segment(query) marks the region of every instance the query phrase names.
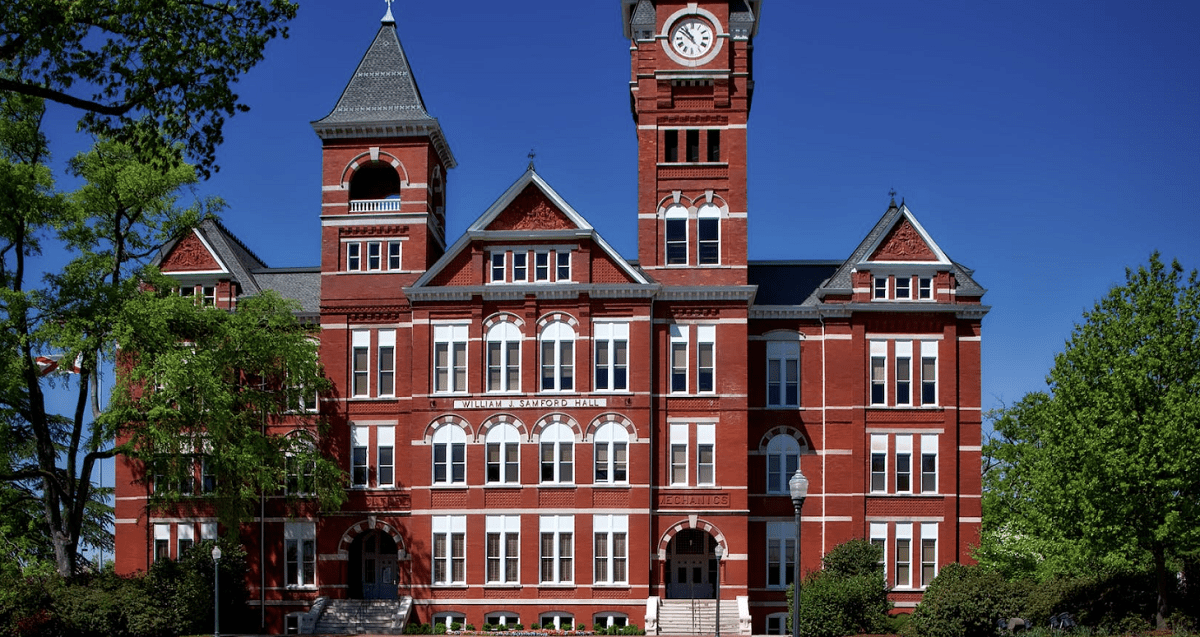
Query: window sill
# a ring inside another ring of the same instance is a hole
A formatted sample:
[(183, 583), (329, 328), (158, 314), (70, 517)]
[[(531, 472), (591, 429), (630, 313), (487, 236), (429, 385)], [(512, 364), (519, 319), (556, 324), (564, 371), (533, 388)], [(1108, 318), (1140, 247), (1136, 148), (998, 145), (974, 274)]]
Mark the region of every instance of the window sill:
[(599, 588), (607, 590), (620, 590), (624, 589), (627, 590), (632, 589), (632, 586), (626, 582), (610, 583), (598, 582), (600, 583), (593, 583), (592, 588)]
[(632, 486), (626, 481), (624, 482), (593, 482), (591, 486), (594, 488), (607, 489), (621, 489), (628, 490)]
[(317, 585), (313, 584), (314, 585), (289, 585), (285, 586), (285, 590), (290, 591), (317, 591), (318, 589)]
[(454, 583), (433, 583), (429, 584), (429, 588), (444, 590), (468, 590), (469, 586), (465, 583), (458, 582)]
[(538, 483), (536, 486), (540, 488), (549, 488), (574, 489), (581, 485), (574, 483)]
[(437, 483), (429, 485), (429, 488), (433, 490), (466, 490), (470, 487), (465, 483), (457, 484), (444, 484)]
[(576, 584), (572, 582), (562, 583), (542, 582), (537, 584), (538, 589), (555, 589), (559, 590), (568, 589), (573, 589), (578, 588)]
[(483, 585), (484, 589), (492, 590), (501, 589), (519, 589), (523, 586), (518, 582), (490, 582)]

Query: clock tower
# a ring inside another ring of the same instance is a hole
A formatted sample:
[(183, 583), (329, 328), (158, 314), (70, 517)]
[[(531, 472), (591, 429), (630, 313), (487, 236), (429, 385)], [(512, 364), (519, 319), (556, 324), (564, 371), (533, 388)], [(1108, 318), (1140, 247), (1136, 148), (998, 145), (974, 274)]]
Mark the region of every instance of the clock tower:
[(752, 74), (752, 39), (756, 33), (761, 0), (710, 0), (704, 3), (675, 0), (623, 0), (625, 35), (631, 39), (632, 75), (630, 84), (632, 113), (637, 126), (639, 154), (638, 214), (639, 262), (654, 278), (668, 285), (746, 285), (747, 246), (746, 129), (754, 85)]

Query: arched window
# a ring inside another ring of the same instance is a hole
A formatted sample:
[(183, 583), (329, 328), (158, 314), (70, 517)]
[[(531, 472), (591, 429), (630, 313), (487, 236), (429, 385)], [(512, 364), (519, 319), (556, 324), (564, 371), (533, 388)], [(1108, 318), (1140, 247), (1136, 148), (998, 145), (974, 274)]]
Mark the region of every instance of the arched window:
[(801, 448), (798, 442), (790, 435), (781, 434), (773, 437), (767, 445), (767, 492), (775, 494), (789, 493), (788, 481), (798, 468), (799, 456)]
[(574, 391), (574, 347), (575, 333), (571, 326), (562, 321), (554, 321), (546, 326), (541, 332), (541, 391)]
[(518, 430), (513, 425), (505, 423), (494, 426), (487, 431), (486, 438), (486, 482), (494, 484), (514, 484), (520, 482), (519, 471), (519, 452), (520, 438)]
[(688, 212), (687, 208), (679, 204), (674, 204), (665, 210), (666, 236), (666, 264), (671, 265), (686, 265), (688, 261), (688, 237), (687, 226)]
[(561, 423), (548, 425), (542, 432), (539, 438), (540, 448), (541, 483), (570, 483), (574, 482), (573, 463), (573, 454), (574, 434), (571, 428)]
[(598, 429), (593, 437), (595, 446), (595, 483), (628, 483), (627, 459), (629, 435), (625, 428), (614, 422), (610, 422), (603, 425)]
[(435, 431), (433, 438), (433, 484), (438, 485), (465, 484), (465, 455), (466, 435), (462, 428), (455, 425), (444, 425)]
[(546, 612), (539, 615), (539, 623), (544, 629), (563, 630), (573, 630), (575, 627), (573, 621), (573, 616), (568, 613), (562, 612)]
[(396, 169), (390, 164), (382, 161), (371, 161), (359, 167), (352, 176), (350, 186), (350, 200), (378, 200), (400, 195), (401, 181)]
[(698, 222), (698, 264), (703, 265), (715, 265), (720, 263), (720, 208), (712, 203), (707, 203), (699, 207), (697, 212)]
[(800, 343), (795, 333), (791, 337), (798, 340), (772, 340), (767, 342), (767, 407), (798, 407), (800, 402)]
[(492, 326), (488, 331), (486, 337), (487, 388), (487, 392), (516, 392), (520, 390), (520, 350), (522, 335), (518, 327), (510, 322), (501, 322)]
[(628, 616), (622, 613), (610, 612), (605, 612), (594, 615), (594, 628), (600, 627), (604, 628), (616, 626), (623, 627), (628, 624)]

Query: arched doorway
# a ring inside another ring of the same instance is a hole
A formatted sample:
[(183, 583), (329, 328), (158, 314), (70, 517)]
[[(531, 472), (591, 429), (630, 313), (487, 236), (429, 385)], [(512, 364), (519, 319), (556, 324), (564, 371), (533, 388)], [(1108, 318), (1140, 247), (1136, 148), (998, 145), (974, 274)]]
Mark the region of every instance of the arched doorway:
[(350, 547), (350, 559), (349, 568), (351, 597), (366, 599), (395, 599), (397, 594), (398, 571), (396, 542), (389, 535), (378, 530), (372, 530), (357, 536)]
[(685, 529), (678, 532), (668, 543), (664, 576), (667, 590), (667, 597), (671, 599), (715, 599), (715, 583), (717, 579), (716, 538), (703, 529)]

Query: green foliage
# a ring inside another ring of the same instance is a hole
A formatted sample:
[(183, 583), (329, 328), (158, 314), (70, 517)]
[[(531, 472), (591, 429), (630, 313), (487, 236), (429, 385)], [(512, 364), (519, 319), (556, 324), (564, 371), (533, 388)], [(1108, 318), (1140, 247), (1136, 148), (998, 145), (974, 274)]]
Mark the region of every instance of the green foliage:
[(944, 567), (930, 584), (906, 627), (905, 637), (991, 637), (998, 634), (996, 623), (998, 619), (1019, 616), (1023, 601), (1022, 588), (1005, 580), (998, 572), (978, 567), (970, 567), (959, 564), (949, 564)]
[(985, 474), (984, 533), (979, 560), (1014, 575), (1032, 574), (1042, 579), (1056, 573), (1076, 575), (1151, 566), (1156, 570), (1158, 626), (1164, 627), (1170, 587), (1167, 563), (1200, 548), (1200, 441), (1195, 424), (1200, 421), (1200, 280), (1195, 270), (1186, 276), (1177, 261), (1166, 266), (1155, 253), (1148, 265), (1126, 271), (1126, 284), (1115, 287), (1084, 316), (1048, 374), (1048, 392), (1030, 394), (994, 419), (995, 437), (984, 450), (990, 464)]
[(277, 35), (287, 36), (286, 22), (296, 15), (297, 5), (286, 0), (252, 0), (236, 3), (205, 3), (171, 0), (116, 2), (63, 2), (56, 0), (27, 0), (0, 4), (0, 64), (8, 73), (0, 77), (0, 92), (24, 94), (59, 102), (81, 110), (80, 129), (97, 136), (114, 138), (144, 152), (143, 160), (162, 148), (163, 137), (176, 146), (170, 158), (179, 158), (184, 151), (206, 170), (213, 164), (225, 117), (247, 109), (232, 89), (238, 78), (262, 60), (266, 44)]
[[(834, 547), (822, 560), (823, 569), (808, 576), (801, 586), (798, 635), (818, 637), (831, 637), (863, 633), (881, 633), (887, 629), (887, 615), (891, 607), (887, 599), (887, 589), (881, 563), (882, 549), (863, 539), (854, 539)], [(790, 630), (792, 617), (794, 587), (789, 587), (787, 594), (788, 608), (788, 625)]]
[(878, 576), (881, 580), (884, 574), (883, 565), (883, 550), (881, 546), (877, 546), (862, 538), (856, 538), (838, 545), (829, 551), (822, 559), (822, 567), (824, 572), (830, 575), (839, 577), (868, 576)]

